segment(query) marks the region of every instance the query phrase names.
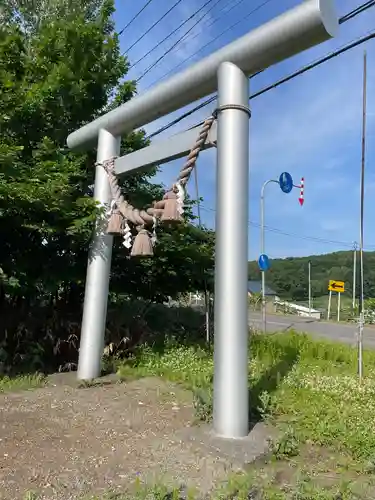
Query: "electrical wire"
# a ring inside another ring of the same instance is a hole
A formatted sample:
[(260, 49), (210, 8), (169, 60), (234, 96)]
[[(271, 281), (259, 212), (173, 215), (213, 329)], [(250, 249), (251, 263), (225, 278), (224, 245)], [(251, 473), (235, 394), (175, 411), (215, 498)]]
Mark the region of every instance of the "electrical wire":
[(155, 27), (163, 20), (164, 20), (167, 15), (179, 5), (182, 1), (183, 0), (177, 0), (167, 12), (165, 13), (156, 21), (129, 47), (125, 50), (125, 53), (127, 53), (136, 45)]
[[(328, 239), (307, 235), (296, 233), (287, 232), (271, 226), (265, 225), (264, 228), (266, 231), (282, 235), (299, 239), (311, 241), (328, 244), (338, 245), (347, 247), (351, 249), (353, 248), (353, 242), (348, 242)], [(216, 209), (206, 207), (201, 205), (200, 209), (207, 212), (212, 212), (216, 213)], [(262, 227), (259, 223), (249, 220), (248, 223), (250, 227), (252, 226), (258, 228)], [(370, 249), (375, 248), (375, 245), (368, 245), (367, 248)]]
[(374, 0), (370, 0), (365, 3), (361, 5), (341, 18), (339, 20), (339, 24), (343, 24), (345, 22), (350, 20), (356, 16), (357, 15), (364, 12), (365, 11), (369, 8), (373, 7), (375, 5), (375, 1)]
[[(212, 9), (210, 9), (187, 30), (172, 46), (168, 49), (152, 64), (138, 77), (136, 81), (137, 83), (147, 74), (163, 60), (166, 56), (184, 40), (185, 36), (193, 30), (207, 15)], [(217, 0), (213, 6), (212, 8), (218, 4), (221, 0)], [(269, 1), (271, 0), (266, 0)]]
[(138, 17), (151, 3), (154, 0), (148, 0), (147, 2), (134, 16), (119, 32), (118, 35), (121, 36), (124, 32)]
[[(250, 100), (251, 100), (271, 90), (276, 88), (282, 84), (287, 82), (328, 61), (374, 38), (375, 38), (375, 30), (367, 35), (353, 41), (346, 45), (307, 65), (279, 80), (267, 86), (250, 96)], [(148, 136), (147, 140), (158, 135), (181, 121), (192, 114), (210, 104), (217, 99), (217, 93), (215, 95), (206, 100), (157, 130)], [(192, 128), (201, 125), (201, 123), (195, 124)], [(253, 75), (252, 77), (257, 75)]]
[[(250, 100), (255, 98), (282, 84), (287, 82), (298, 76), (334, 58), (374, 38), (375, 38), (375, 31), (374, 31), (362, 37), (358, 38), (338, 49), (318, 59), (268, 86), (255, 93), (250, 96)], [(217, 94), (215, 94), (190, 110), (184, 113), (178, 117), (146, 137), (149, 139), (156, 136), (180, 122), (213, 102), (217, 99)], [(351, 11), (339, 19), (339, 23), (342, 24), (351, 19), (364, 11), (359, 9), (366, 5), (366, 10), (370, 7), (375, 6), (375, 0), (371, 0), (371, 4), (368, 2)], [(254, 74), (249, 78), (252, 78), (260, 74), (263, 70)], [(201, 125), (202, 121), (191, 128)]]
[(299, 76), (323, 63), (328, 61), (372, 39), (375, 38), (375, 30), (367, 35), (356, 40), (343, 47), (342, 48), (330, 53), (322, 58), (305, 66), (296, 72), (283, 78), (253, 94), (250, 98), (254, 98), (259, 96), (270, 90), (275, 88), (282, 84), (287, 82), (294, 78), (294, 77)]
[[(194, 39), (205, 30), (206, 30), (211, 27), (215, 24), (220, 20), (222, 16), (221, 15), (214, 19), (208, 23), (203, 25), (201, 29), (194, 34), (192, 34), (186, 37), (185, 41), (188, 40), (192, 40)], [(237, 0), (230, 8), (223, 12), (223, 16), (224, 14), (226, 15), (239, 5), (245, 1), (246, 0)], [(223, 10), (225, 9), (221, 9), (219, 10)]]
[[(244, 20), (246, 17), (229, 27), (215, 38), (202, 47), (196, 52), (185, 59), (171, 70), (166, 73), (160, 78), (156, 81), (155, 81), (148, 87), (144, 90), (148, 90), (151, 87), (156, 83), (163, 79), (167, 76), (174, 72), (186, 62), (192, 58), (196, 55), (202, 50), (220, 37), (229, 30), (231, 29)], [(343, 24), (348, 21), (352, 19), (358, 15), (362, 13), (369, 8), (375, 6), (375, 0), (370, 0), (367, 2), (359, 6), (340, 18), (338, 21), (338, 24)], [(242, 0), (239, 0), (238, 4), (242, 2)], [(198, 32), (193, 38), (199, 34)]]
[[(157, 80), (159, 81), (163, 79), (185, 63), (186, 62), (198, 54), (208, 46), (220, 38), (225, 34), (230, 31), (252, 15), (261, 8), (273, 0), (265, 0), (259, 5), (255, 8), (251, 10), (248, 14), (228, 27), (224, 30), (218, 35), (210, 41), (204, 45), (197, 51), (191, 55), (186, 58), (172, 69), (166, 73), (160, 78)], [(153, 82), (150, 86), (145, 89), (146, 90), (153, 86), (155, 82)], [(175, 47), (171, 47), (172, 50)]]
[(182, 27), (202, 11), (212, 0), (207, 0), (203, 5), (187, 18), (182, 22), (172, 31), (163, 39), (153, 46), (152, 48), (136, 61), (132, 64), (130, 65), (129, 70), (133, 68), (139, 63), (142, 61), (162, 44), (172, 36)]

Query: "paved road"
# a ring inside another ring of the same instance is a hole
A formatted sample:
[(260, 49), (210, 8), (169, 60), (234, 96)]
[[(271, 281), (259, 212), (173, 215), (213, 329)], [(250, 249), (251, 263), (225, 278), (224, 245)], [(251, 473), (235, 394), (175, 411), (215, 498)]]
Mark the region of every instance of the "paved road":
[[(286, 331), (293, 329), (299, 331), (303, 331), (312, 335), (326, 338), (330, 340), (338, 341), (353, 345), (356, 345), (357, 328), (356, 324), (336, 323), (330, 323), (307, 318), (292, 316), (273, 315), (267, 314), (267, 331)], [(365, 327), (363, 336), (364, 346), (375, 349), (375, 328), (371, 327)], [(257, 312), (249, 312), (249, 324), (258, 329), (262, 328), (262, 323), (261, 314)]]

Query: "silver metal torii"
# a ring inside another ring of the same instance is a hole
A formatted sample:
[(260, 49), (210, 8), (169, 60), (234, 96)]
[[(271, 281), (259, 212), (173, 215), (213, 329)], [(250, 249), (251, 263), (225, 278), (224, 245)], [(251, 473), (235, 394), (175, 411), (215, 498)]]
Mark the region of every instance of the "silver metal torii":
[[(145, 93), (120, 106), (69, 135), (67, 141), (69, 148), (80, 150), (97, 146), (97, 161), (101, 162), (119, 154), (121, 135), (143, 126), (213, 92), (218, 90), (217, 125), (210, 137), (211, 143), (217, 139), (217, 193), (215, 271), (214, 400), (214, 430), (219, 435), (230, 438), (239, 438), (248, 435), (248, 319), (247, 296), (249, 148), (249, 86), (248, 77), (255, 73), (329, 39), (337, 34), (338, 24), (332, 0), (306, 0), (299, 5), (245, 35)], [(94, 237), (88, 263), (78, 368), (78, 379), (91, 379), (100, 375), (100, 363), (103, 352), (113, 237), (99, 230)], [(119, 175), (174, 159), (187, 154), (195, 129), (174, 136), (174, 141), (162, 141), (116, 160), (115, 171)], [(109, 185), (105, 170), (96, 166), (94, 198), (103, 204), (109, 204), (111, 200)]]

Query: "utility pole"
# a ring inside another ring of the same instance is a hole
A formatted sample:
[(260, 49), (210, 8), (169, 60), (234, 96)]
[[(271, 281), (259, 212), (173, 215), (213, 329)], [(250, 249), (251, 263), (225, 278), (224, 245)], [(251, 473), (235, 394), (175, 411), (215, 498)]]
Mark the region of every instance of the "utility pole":
[(352, 295), (353, 293), (352, 305), (353, 313), (356, 309), (356, 288), (357, 264), (357, 242), (354, 242), (353, 245), (353, 288)]
[(312, 302), (311, 283), (311, 260), (309, 260), (308, 263), (308, 282), (309, 302), (309, 316), (311, 317)]
[(360, 293), (359, 310), (360, 314), (359, 321), (358, 346), (358, 373), (361, 381), (363, 374), (363, 338), (364, 316), (364, 280), (363, 257), (364, 222), (364, 183), (365, 169), (366, 123), (367, 85), (367, 58), (366, 51), (364, 51), (363, 60), (363, 99), (362, 122), (362, 147), (361, 170), (360, 209)]

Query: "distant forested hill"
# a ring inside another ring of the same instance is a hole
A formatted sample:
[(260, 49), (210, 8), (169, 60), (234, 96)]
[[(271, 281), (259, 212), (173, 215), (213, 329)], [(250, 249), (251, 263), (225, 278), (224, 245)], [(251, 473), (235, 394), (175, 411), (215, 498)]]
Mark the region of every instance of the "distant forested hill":
[[(333, 253), (321, 255), (313, 255), (308, 257), (294, 258), (276, 259), (271, 262), (271, 268), (267, 273), (267, 285), (271, 286), (282, 297), (297, 300), (306, 300), (308, 297), (308, 261), (311, 260), (311, 268), (312, 288), (313, 296), (317, 297), (322, 296), (327, 294), (328, 279), (345, 280), (345, 295), (352, 293), (353, 279), (353, 251), (343, 251)], [(365, 298), (375, 298), (375, 252), (364, 252), (364, 273), (365, 281), (364, 286)], [(260, 280), (261, 273), (260, 273), (257, 262), (253, 261), (248, 264), (249, 275), (249, 279)], [(359, 291), (359, 252), (357, 252), (357, 291)]]

